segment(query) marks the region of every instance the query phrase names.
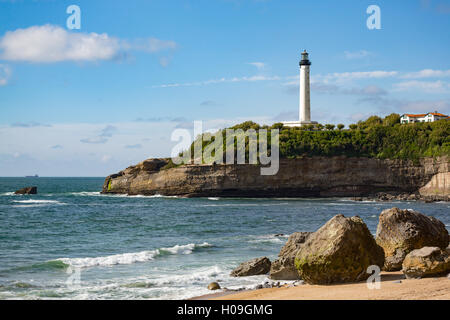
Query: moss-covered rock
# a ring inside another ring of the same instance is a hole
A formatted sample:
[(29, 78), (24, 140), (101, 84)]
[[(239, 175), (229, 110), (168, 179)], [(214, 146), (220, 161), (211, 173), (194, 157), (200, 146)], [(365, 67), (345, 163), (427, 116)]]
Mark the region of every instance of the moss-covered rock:
[(403, 261), (406, 255), (413, 250), (427, 246), (432, 247), (446, 248), (449, 242), (449, 236), (444, 224), (436, 218), (424, 215), (418, 212), (411, 210), (405, 210), (394, 208), (384, 210), (380, 215), (376, 235), (376, 242), (384, 249), (385, 255), (385, 262), (384, 269), (387, 271), (396, 271), (401, 270)]
[(300, 248), (295, 259), (295, 265), (301, 278), (306, 282), (310, 284), (326, 284), (352, 282), (364, 280), (371, 276), (367, 272), (367, 268), (371, 265), (376, 265), (381, 268), (384, 263), (384, 253), (382, 248), (377, 245), (373, 237), (362, 219), (357, 216), (347, 218), (340, 214), (335, 216), (318, 230), (308, 237), (306, 241)]
[(450, 249), (442, 250), (438, 247), (425, 247), (411, 251), (405, 258), (402, 265), (402, 271), (407, 278), (418, 278), (445, 275), (450, 271)]
[(296, 280), (300, 279), (300, 277), (295, 266), (294, 260), (297, 253), (301, 246), (312, 233), (310, 232), (295, 232), (289, 236), (288, 240), (281, 250), (278, 256), (279, 258), (272, 262), (270, 272), (270, 278), (274, 280)]

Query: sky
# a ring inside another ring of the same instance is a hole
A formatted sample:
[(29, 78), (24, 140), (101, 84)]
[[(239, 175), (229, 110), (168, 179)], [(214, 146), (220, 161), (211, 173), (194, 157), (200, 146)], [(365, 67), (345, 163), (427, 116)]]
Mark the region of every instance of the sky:
[[(204, 130), (218, 129), (248, 120), (264, 124), (298, 120), (298, 85), (300, 52), (306, 49), (311, 56), (311, 118), (321, 123), (350, 124), (374, 115), (433, 112), (450, 113), (450, 0), (346, 1), (324, 0), (228, 0), (130, 1), (0, 0), (0, 176), (21, 176), (35, 174), (43, 176), (106, 176), (151, 157), (168, 157), (177, 142), (170, 139), (176, 128), (192, 129), (194, 121), (203, 121)], [(374, 13), (366, 11), (371, 4), (380, 8), (380, 28), (369, 29), (367, 23)], [(66, 9), (75, 4), (80, 8), (80, 29), (70, 29), (74, 12)]]

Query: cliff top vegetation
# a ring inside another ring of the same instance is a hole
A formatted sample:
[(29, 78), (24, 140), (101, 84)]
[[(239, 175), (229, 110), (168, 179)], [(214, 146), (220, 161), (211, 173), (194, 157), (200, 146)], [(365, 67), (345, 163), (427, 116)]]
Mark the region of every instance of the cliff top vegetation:
[[(282, 123), (276, 123), (271, 126), (262, 126), (250, 120), (236, 125), (230, 128), (236, 130), (241, 129), (245, 131), (252, 129), (256, 130), (259, 139), (259, 129), (279, 129), (279, 144), (280, 158), (295, 158), (305, 156), (325, 156), (329, 157), (343, 155), (351, 157), (365, 157), (385, 159), (404, 159), (417, 160), (424, 157), (433, 157), (445, 155), (450, 155), (450, 121), (444, 120), (428, 123), (400, 124), (400, 115), (394, 113), (383, 118), (376, 116), (372, 116), (365, 120), (349, 125), (347, 129), (343, 124), (326, 124), (310, 125), (298, 128), (285, 127)], [(203, 151), (213, 147), (214, 135), (209, 133), (204, 133), (202, 145)], [(204, 157), (202, 162), (207, 163), (215, 162), (212, 157)], [(226, 150), (225, 130), (221, 130), (223, 137), (224, 154)], [(247, 138), (245, 147), (247, 161), (249, 147)], [(194, 142), (191, 146), (191, 154), (194, 155)], [(270, 138), (267, 138), (268, 142), (270, 147)], [(207, 152), (214, 156), (214, 152)], [(235, 140), (234, 144), (235, 148), (237, 144)]]

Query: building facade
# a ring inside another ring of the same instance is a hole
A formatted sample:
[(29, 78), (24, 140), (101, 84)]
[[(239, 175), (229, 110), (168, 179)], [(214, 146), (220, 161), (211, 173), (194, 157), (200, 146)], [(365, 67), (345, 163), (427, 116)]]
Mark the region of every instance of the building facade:
[(409, 123), (424, 122), (432, 122), (437, 121), (443, 119), (449, 119), (448, 115), (441, 114), (436, 111), (435, 112), (431, 112), (426, 114), (403, 114), (400, 119), (400, 123), (403, 124)]

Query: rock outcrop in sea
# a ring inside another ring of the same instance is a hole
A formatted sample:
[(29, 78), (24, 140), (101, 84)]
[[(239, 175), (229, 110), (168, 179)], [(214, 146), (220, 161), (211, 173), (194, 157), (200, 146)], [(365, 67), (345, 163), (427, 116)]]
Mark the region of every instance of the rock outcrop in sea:
[(23, 195), (28, 194), (37, 194), (37, 187), (35, 186), (30, 186), (32, 187), (27, 187), (20, 189), (16, 191), (15, 190), (15, 194), (19, 194)]
[(428, 246), (444, 249), (448, 246), (449, 240), (449, 234), (444, 224), (436, 218), (424, 215), (418, 212), (410, 210), (402, 210), (398, 208), (391, 208), (383, 211), (380, 215), (376, 235), (376, 242), (384, 249), (385, 255), (384, 271), (397, 271), (401, 269), (403, 261), (406, 255), (413, 250)]
[(319, 229), (308, 237), (297, 253), (295, 260), (295, 265), (301, 278), (309, 284), (329, 284), (338, 283), (355, 282), (367, 279), (371, 275), (367, 272), (367, 268), (372, 265), (376, 265), (381, 268), (384, 263), (384, 253), (382, 248), (378, 246), (375, 240), (365, 224), (360, 217), (356, 216), (348, 218), (340, 214), (335, 216)]
[(170, 167), (168, 159), (149, 159), (110, 176), (105, 179), (102, 193), (116, 193), (134, 195), (153, 195), (158, 194), (170, 196), (203, 197), (358, 197), (373, 196), (381, 192), (387, 193), (416, 194), (418, 198), (448, 201), (450, 196), (450, 169), (449, 157), (425, 158), (418, 161), (381, 159), (357, 157), (334, 156), (336, 157), (306, 157), (294, 159), (280, 159), (279, 168), (277, 175), (261, 175), (261, 165), (239, 164), (193, 164)]

